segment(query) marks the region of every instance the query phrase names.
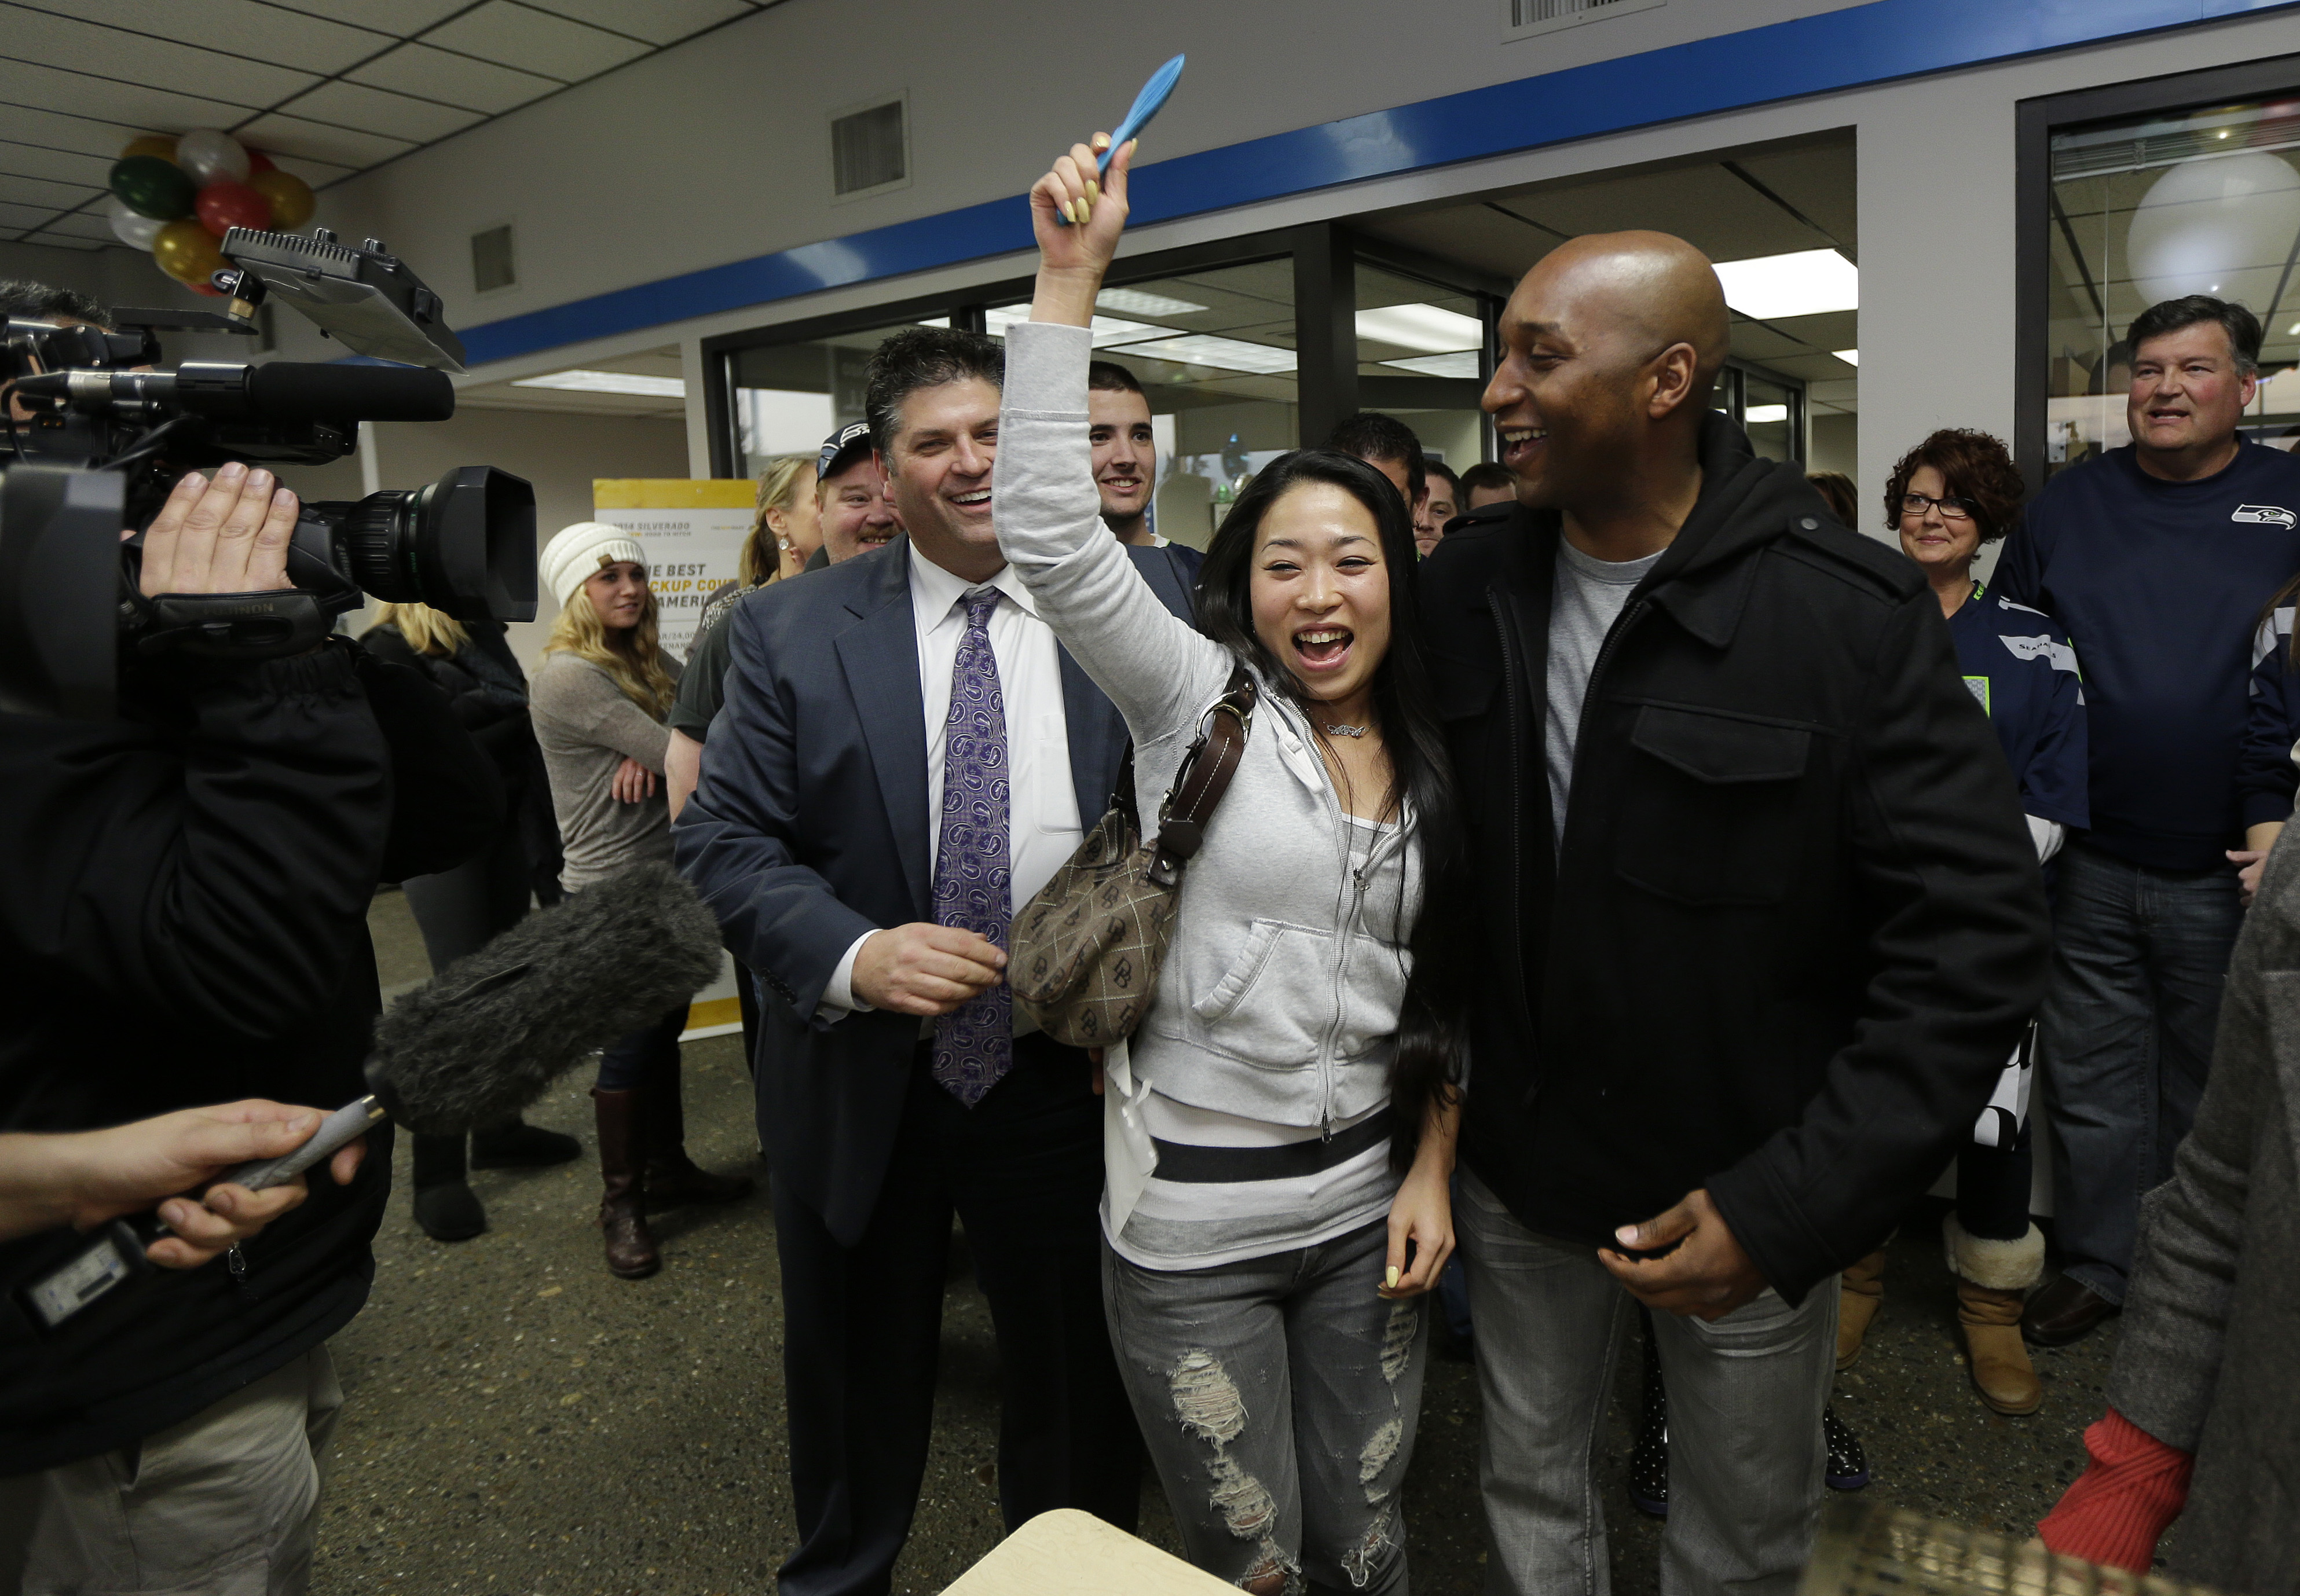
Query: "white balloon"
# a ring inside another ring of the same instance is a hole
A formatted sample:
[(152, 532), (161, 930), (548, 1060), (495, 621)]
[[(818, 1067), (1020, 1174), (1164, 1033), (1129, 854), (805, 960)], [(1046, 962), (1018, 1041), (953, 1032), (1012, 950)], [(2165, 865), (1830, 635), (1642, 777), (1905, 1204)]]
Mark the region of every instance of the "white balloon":
[(2225, 156), (2197, 158), (2174, 165), (2154, 181), (2131, 216), (2127, 237), (2127, 260), (2136, 287), (2147, 304), (2197, 293), (2242, 303), (2263, 317), (2272, 312), (2271, 298), (2300, 234), (2300, 171), (2270, 151), (2246, 151)]
[(116, 196), (107, 197), (104, 207), (107, 222), (114, 235), (122, 242), (138, 250), (149, 250), (157, 233), (166, 223), (160, 220), (146, 217), (135, 212)]
[(176, 162), (190, 176), (196, 187), (203, 187), (218, 180), (246, 181), (251, 168), (246, 150), (238, 140), (217, 129), (201, 128), (179, 137), (176, 151)]

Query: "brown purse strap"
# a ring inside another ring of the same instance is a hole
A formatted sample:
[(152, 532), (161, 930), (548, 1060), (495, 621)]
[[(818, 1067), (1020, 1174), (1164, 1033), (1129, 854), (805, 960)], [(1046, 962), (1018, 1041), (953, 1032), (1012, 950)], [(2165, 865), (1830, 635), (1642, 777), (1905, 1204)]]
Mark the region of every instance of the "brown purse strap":
[(1185, 865), (1203, 846), (1205, 827), (1227, 791), (1244, 754), (1258, 696), (1258, 685), (1243, 665), (1235, 667), (1223, 694), (1202, 717), (1198, 737), (1188, 749), (1162, 808), (1159, 830), (1148, 878), (1161, 887), (1172, 887)]

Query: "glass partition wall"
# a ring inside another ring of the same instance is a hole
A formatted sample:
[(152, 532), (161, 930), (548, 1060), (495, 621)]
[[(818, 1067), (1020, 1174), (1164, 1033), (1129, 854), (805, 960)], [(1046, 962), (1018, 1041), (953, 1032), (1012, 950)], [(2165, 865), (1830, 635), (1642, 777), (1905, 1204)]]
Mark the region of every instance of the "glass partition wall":
[[(1160, 454), (1153, 525), (1164, 536), (1202, 547), (1249, 477), (1285, 450), (1321, 442), (1337, 419), (1360, 408), (1394, 412), (1417, 431), (1428, 451), (1458, 470), (1490, 455), (1489, 434), (1479, 406), (1500, 284), (1446, 284), (1443, 268), (1412, 276), (1360, 256), (1343, 229), (1324, 225), (1120, 261), (1121, 278), (1102, 292), (1093, 328), (1097, 358), (1123, 365), (1144, 387)], [(923, 324), (971, 326), (996, 337), (1028, 314), (1029, 280), (1020, 278), (955, 296), (758, 329), (705, 341), (713, 379), (706, 393), (714, 473), (754, 476), (777, 454), (812, 451), (835, 426), (862, 417), (863, 372), (877, 345), (900, 327)]]
[(2067, 467), (2129, 441), (2124, 412), (2131, 365), (2125, 331), (2141, 310), (2163, 300), (2199, 293), (2246, 304), (2265, 328), (2259, 389), (2245, 429), (2258, 440), (2290, 449), (2300, 432), (2300, 56), (2026, 103), (2021, 107), (2021, 461), (2033, 487)]

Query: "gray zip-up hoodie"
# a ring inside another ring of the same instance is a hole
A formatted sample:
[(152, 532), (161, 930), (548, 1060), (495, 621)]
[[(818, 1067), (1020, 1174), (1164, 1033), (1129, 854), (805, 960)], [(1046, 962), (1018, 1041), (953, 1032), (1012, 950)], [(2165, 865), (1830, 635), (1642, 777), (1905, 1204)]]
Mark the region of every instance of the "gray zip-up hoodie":
[[(1350, 827), (1300, 715), (1265, 683), (1242, 761), (1183, 882), (1168, 960), (1130, 1053), (1133, 1073), (1177, 1102), (1272, 1123), (1321, 1127), (1382, 1105), (1410, 956), (1400, 941), (1418, 909), (1421, 880), (1411, 823), (1384, 833), (1363, 867), (1350, 869)], [(1087, 328), (1026, 323), (1011, 326), (993, 500), (1000, 545), (1058, 637), (1121, 712), (1134, 739), (1139, 813), (1153, 819), (1205, 711), (1223, 692), (1235, 661), (1228, 651), (1171, 615), (1149, 590), (1103, 521), (1092, 471), (1086, 398), (1091, 339)]]

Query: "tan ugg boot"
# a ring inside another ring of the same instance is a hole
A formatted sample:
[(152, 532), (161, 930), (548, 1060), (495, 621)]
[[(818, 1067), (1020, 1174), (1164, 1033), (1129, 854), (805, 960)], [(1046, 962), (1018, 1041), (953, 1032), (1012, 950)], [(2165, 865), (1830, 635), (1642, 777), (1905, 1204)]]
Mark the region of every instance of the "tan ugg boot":
[(1944, 1218), (1944, 1242), (1948, 1266), (1957, 1280), (1960, 1323), (1966, 1342), (1973, 1385), (1987, 1406), (2010, 1417), (2031, 1414), (2041, 1405), (2042, 1392), (2020, 1332), (2020, 1318), (2028, 1291), (2040, 1279), (2045, 1259), (2044, 1238), (2033, 1223), (2018, 1241), (1985, 1240), (1966, 1233), (1953, 1212)]
[(1887, 1254), (1881, 1246), (1842, 1272), (1836, 1367), (1840, 1371), (1849, 1368), (1860, 1357), (1866, 1332), (1881, 1306), (1882, 1283)]

